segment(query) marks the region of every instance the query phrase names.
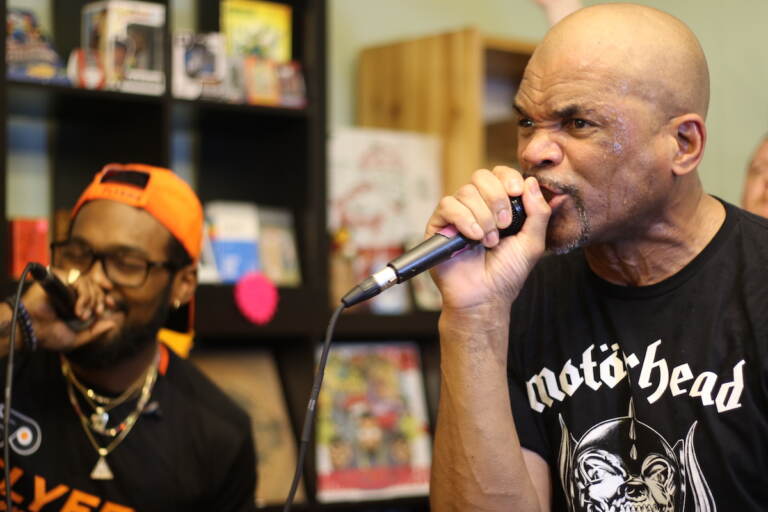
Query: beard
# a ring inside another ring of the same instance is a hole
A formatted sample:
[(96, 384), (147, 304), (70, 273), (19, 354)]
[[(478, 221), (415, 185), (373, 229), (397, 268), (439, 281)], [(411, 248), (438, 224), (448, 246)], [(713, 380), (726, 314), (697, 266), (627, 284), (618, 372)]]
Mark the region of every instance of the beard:
[(558, 238), (555, 234), (557, 224), (560, 222), (567, 222), (561, 212), (555, 212), (550, 219), (550, 226), (554, 227), (547, 229), (546, 242), (547, 249), (556, 254), (561, 255), (566, 254), (574, 250), (587, 245), (591, 238), (591, 224), (583, 202), (577, 190), (576, 193), (567, 192), (573, 201), (577, 216), (578, 226), (578, 232), (576, 236), (562, 237)]
[(553, 212), (547, 227), (546, 238), (546, 249), (556, 254), (566, 254), (587, 244), (591, 238), (592, 229), (590, 219), (581, 193), (578, 187), (546, 178), (538, 177), (533, 174), (526, 173), (525, 177), (535, 177), (540, 185), (561, 194), (567, 195), (570, 199), (576, 214), (577, 233), (562, 232), (568, 222), (574, 222), (574, 218), (569, 221), (562, 209)]
[[(157, 333), (166, 321), (169, 310), (169, 300), (171, 289), (170, 283), (163, 291), (159, 304), (149, 321), (140, 325), (126, 325), (113, 337), (100, 338), (68, 352), (66, 356), (71, 363), (84, 368), (95, 370), (107, 368), (134, 357), (148, 347), (156, 342)], [(127, 309), (123, 306), (123, 310)]]

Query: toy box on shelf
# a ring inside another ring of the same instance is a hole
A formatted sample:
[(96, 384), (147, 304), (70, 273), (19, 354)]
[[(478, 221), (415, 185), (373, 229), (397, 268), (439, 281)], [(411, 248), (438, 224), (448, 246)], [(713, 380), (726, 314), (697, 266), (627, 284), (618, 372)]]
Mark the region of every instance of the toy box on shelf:
[(135, 93), (154, 95), (161, 95), (165, 89), (164, 56), (164, 29), (166, 14), (164, 5), (148, 2), (121, 0), (109, 0), (87, 4), (83, 8), (82, 14), (81, 51), (98, 56), (103, 74), (105, 88)]

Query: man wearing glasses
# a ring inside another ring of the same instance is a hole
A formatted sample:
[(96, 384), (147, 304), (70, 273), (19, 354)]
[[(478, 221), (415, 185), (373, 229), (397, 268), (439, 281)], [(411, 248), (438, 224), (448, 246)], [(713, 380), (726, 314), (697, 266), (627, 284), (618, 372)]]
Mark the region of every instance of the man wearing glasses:
[[(196, 370), (157, 342), (157, 333), (172, 308), (178, 308), (192, 298), (197, 283), (196, 266), (201, 251), (202, 207), (191, 188), (169, 170), (140, 164), (110, 164), (99, 172), (74, 206), (68, 239), (52, 244), (52, 268), (78, 294), (74, 312), (85, 327), (77, 331), (57, 317), (43, 289), (34, 283), (22, 297), (16, 347), (20, 352), (14, 374), (14, 400), (10, 414), (11, 478), (15, 505), (30, 510), (95, 510), (107, 512), (192, 510), (247, 511), (254, 510), (255, 456), (248, 416)], [(0, 354), (6, 354), (12, 311), (9, 303), (0, 304)]]

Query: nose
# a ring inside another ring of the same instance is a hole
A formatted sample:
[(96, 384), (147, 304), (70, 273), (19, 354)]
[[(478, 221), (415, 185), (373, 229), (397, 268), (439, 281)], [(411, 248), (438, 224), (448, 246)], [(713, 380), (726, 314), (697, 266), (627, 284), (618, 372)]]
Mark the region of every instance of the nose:
[(103, 259), (97, 257), (87, 272), (91, 278), (95, 281), (96, 284), (104, 289), (110, 289), (113, 287), (113, 283), (107, 275), (105, 268)]
[(530, 170), (538, 170), (557, 166), (562, 162), (563, 156), (563, 152), (561, 146), (553, 137), (549, 130), (543, 129), (539, 129), (528, 137), (522, 137), (519, 142), (520, 160), (524, 167)]

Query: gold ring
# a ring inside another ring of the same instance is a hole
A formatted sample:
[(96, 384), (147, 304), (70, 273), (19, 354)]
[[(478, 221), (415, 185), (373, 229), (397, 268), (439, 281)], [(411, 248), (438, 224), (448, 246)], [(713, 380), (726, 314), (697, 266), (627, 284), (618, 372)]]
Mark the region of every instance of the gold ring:
[(80, 271), (77, 269), (70, 269), (68, 274), (67, 277), (67, 284), (72, 284), (78, 279), (80, 275)]

